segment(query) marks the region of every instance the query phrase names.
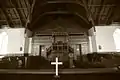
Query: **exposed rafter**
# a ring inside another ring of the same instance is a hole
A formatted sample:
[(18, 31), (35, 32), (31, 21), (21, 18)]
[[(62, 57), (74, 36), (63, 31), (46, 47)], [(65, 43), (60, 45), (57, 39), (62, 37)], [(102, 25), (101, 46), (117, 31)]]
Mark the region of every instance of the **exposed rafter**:
[(29, 5), (32, 5), (34, 0), (28, 0)]
[(87, 1), (83, 0), (82, 1), (84, 5), (84, 9), (85, 7), (87, 14), (89, 20), (89, 17), (92, 24), (93, 28), (94, 26), (94, 31), (96, 32), (95, 28), (94, 25), (95, 27), (95, 22), (93, 18), (93, 15), (90, 9), (89, 8), (88, 3), (87, 5)]
[(26, 18), (23, 18), (23, 16), (21, 12), (18, 8), (19, 8), (18, 3), (16, 0), (10, 0), (12, 4), (15, 8), (19, 16), (22, 26), (25, 27), (25, 24), (26, 20), (23, 20)]
[(10, 26), (8, 27), (13, 27), (11, 28), (15, 27), (13, 24), (12, 20), (9, 16), (8, 13), (7, 13), (5, 8), (2, 8), (0, 9), (2, 13), (3, 13), (5, 18), (6, 18), (7, 22), (7, 24)]
[(33, 9), (35, 4), (36, 0), (28, 0), (29, 5), (28, 6), (28, 15), (26, 25), (31, 22)]
[[(28, 8), (28, 15), (27, 15), (27, 19), (26, 19), (25, 28), (27, 29), (25, 30), (25, 34), (28, 30), (27, 30), (30, 27), (31, 21), (32, 20), (32, 12), (33, 12), (33, 10), (36, 0), (28, 0), (28, 5), (27, 8)], [(31, 30), (29, 29), (29, 30)], [(30, 32), (31, 32), (31, 31)]]
[[(14, 27), (16, 25), (21, 25), (27, 28), (28, 25), (32, 25), (30, 24), (32, 19), (33, 18), (35, 17), (37, 20), (37, 15), (35, 16), (34, 17), (32, 16), (33, 8), (37, 10), (37, 9), (40, 11), (36, 11), (36, 13), (40, 14), (38, 13), (41, 11), (40, 15), (41, 13), (42, 15), (42, 11), (45, 12), (43, 7), (43, 10), (42, 7), (46, 6), (48, 3), (48, 5), (50, 4), (54, 6), (56, 4), (62, 3), (64, 4), (68, 3), (71, 4), (80, 5), (86, 9), (88, 16), (88, 20), (92, 22), (93, 26), (96, 25), (104, 24), (108, 24), (112, 22), (113, 20), (120, 21), (119, 12), (120, 12), (119, 9), (120, 7), (119, 0), (114, 0), (116, 1), (112, 0), (7, 0), (3, 1), (5, 0), (0, 0), (0, 3), (2, 3), (0, 6), (0, 7), (2, 14), (0, 16), (6, 16), (4, 17), (0, 17), (0, 22), (1, 26), (3, 24), (7, 24), (12, 27)], [(70, 9), (74, 7), (74, 6), (72, 7), (67, 5), (69, 10)], [(10, 12), (7, 11), (10, 10)], [(32, 23), (33, 24), (35, 20)], [(35, 5), (36, 7), (33, 6)], [(12, 2), (12, 6), (11, 4)], [(117, 5), (117, 9), (116, 7)], [(42, 9), (39, 9), (40, 8)], [(81, 12), (81, 9), (80, 10)], [(27, 16), (24, 16), (25, 15)]]
[(113, 12), (114, 8), (112, 7), (111, 7), (108, 12), (107, 15), (108, 13), (107, 18), (105, 23), (107, 24), (111, 23), (109, 21), (112, 16), (114, 11)]
[(95, 24), (98, 25), (100, 21), (100, 19), (101, 15), (100, 17), (102, 9), (106, 9), (102, 6), (104, 4), (104, 0), (101, 0), (100, 6), (101, 5), (99, 8), (96, 13), (97, 13), (96, 19), (95, 20)]

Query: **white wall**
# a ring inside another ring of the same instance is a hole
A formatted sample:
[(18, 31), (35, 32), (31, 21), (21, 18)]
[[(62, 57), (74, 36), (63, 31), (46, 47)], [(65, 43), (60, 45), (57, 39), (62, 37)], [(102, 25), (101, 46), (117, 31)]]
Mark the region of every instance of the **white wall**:
[[(24, 40), (25, 42), (24, 33), (25, 29), (23, 28), (11, 28), (9, 29), (0, 29), (0, 32), (6, 32), (8, 37), (8, 38), (7, 42), (8, 40), (7, 45), (7, 49), (6, 53), (9, 54), (17, 54), (24, 53)], [(20, 47), (22, 47), (22, 51), (20, 51)], [(1, 52), (1, 54), (2, 54), (2, 53)]]
[(31, 55), (32, 51), (32, 38), (29, 38), (29, 48), (28, 53), (30, 53)]
[[(118, 28), (120, 28), (120, 26), (98, 26), (94, 27), (96, 28), (96, 42), (97, 48), (97, 52), (117, 52), (116, 47), (113, 36), (114, 31)], [(101, 47), (101, 49), (99, 49), (99, 44)]]
[[(25, 42), (24, 33), (25, 29), (23, 28), (15, 28), (13, 29), (9, 29), (7, 30), (8, 36), (8, 45), (7, 52), (10, 53), (24, 53), (24, 40)], [(22, 51), (20, 51), (20, 47), (22, 47)]]
[(94, 27), (90, 28), (92, 29), (89, 29), (88, 33), (89, 32), (88, 40), (89, 38), (89, 53), (96, 52), (97, 52), (96, 44), (96, 40), (95, 35), (96, 35), (94, 29)]

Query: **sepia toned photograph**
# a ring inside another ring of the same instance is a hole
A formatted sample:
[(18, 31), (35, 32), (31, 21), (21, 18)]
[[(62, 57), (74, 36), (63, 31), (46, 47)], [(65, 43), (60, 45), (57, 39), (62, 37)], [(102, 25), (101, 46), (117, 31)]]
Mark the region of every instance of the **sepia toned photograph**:
[(0, 0), (0, 80), (119, 80), (120, 72), (120, 0)]

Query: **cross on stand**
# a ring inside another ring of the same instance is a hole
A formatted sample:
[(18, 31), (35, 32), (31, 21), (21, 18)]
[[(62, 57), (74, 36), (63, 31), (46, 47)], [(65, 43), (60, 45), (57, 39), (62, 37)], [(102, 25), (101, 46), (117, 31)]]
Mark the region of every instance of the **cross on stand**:
[(52, 65), (56, 65), (56, 77), (60, 77), (58, 75), (58, 65), (62, 65), (63, 63), (62, 62), (58, 62), (58, 57), (56, 57), (56, 62), (51, 62)]

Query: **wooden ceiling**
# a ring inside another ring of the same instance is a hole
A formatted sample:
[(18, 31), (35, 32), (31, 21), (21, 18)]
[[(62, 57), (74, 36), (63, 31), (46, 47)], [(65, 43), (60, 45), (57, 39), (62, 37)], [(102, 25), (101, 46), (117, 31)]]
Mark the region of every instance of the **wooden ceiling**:
[(27, 27), (27, 25), (31, 20), (32, 22), (32, 12), (36, 10), (35, 5), (39, 2), (41, 4), (53, 2), (57, 3), (56, 2), (58, 1), (60, 2), (64, 1), (68, 2), (70, 1), (74, 3), (74, 2), (79, 3), (84, 6), (85, 9), (87, 13), (87, 19), (92, 22), (92, 25), (110, 24), (111, 22), (116, 21), (120, 22), (120, 0), (0, 0), (0, 25), (9, 25), (11, 27)]

